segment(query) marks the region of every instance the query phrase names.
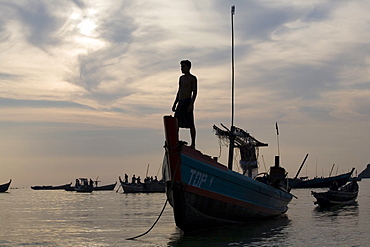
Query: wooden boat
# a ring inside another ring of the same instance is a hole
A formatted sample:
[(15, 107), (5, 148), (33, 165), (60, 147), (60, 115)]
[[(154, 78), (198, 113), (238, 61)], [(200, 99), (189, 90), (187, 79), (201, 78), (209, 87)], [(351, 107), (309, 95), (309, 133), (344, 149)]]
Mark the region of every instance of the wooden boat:
[(289, 186), (292, 188), (328, 188), (335, 182), (339, 185), (337, 186), (342, 186), (346, 184), (349, 180), (355, 168), (353, 168), (350, 172), (342, 174), (336, 176), (326, 177), (316, 177), (312, 179), (297, 178), (293, 179), (289, 179)]
[(6, 192), (9, 188), (10, 185), (12, 181), (10, 178), (10, 181), (8, 183), (2, 184), (0, 186), (0, 192)]
[(163, 181), (150, 181), (142, 183), (134, 183), (136, 184), (128, 183), (124, 182), (121, 178), (120, 176), (119, 179), (119, 180), (124, 191), (124, 193), (164, 193), (165, 191), (165, 185)]
[(68, 184), (56, 186), (50, 186), (52, 185), (44, 186), (31, 186), (31, 189), (36, 190), (65, 190), (65, 188), (70, 187), (72, 183), (70, 183)]
[(101, 186), (97, 186), (97, 181), (93, 189), (95, 191), (105, 191), (114, 190), (115, 186), (116, 186), (117, 182), (116, 182), (112, 184)]
[(90, 193), (94, 190), (93, 186), (89, 185), (82, 185), (77, 187), (76, 187), (73, 189), (77, 192), (85, 192)]
[(94, 189), (93, 183), (91, 179), (89, 183), (89, 181), (85, 178), (79, 178), (81, 179), (76, 179), (76, 183), (74, 188), (76, 192), (91, 193)]
[[(71, 184), (66, 185), (64, 188), (64, 190), (69, 191), (90, 192), (95, 191), (105, 191), (114, 190), (115, 186), (116, 186), (117, 182), (116, 182), (112, 184), (100, 186), (97, 186), (98, 182), (99, 181), (94, 181), (92, 182), (96, 184), (94, 185), (93, 183), (91, 191), (91, 180), (90, 183), (84, 178), (81, 179), (80, 178), (78, 183), (77, 180), (75, 186), (71, 186)], [(83, 189), (81, 185), (85, 184), (84, 188)], [(87, 190), (85, 191), (80, 191), (82, 190)], [(76, 191), (76, 187), (78, 188)], [(85, 185), (88, 184), (88, 186)]]
[(312, 191), (311, 194), (315, 197), (317, 201), (314, 203), (323, 206), (329, 206), (338, 205), (353, 204), (357, 198), (358, 194), (359, 188), (357, 181), (352, 181), (346, 185), (339, 188), (337, 187), (329, 189), (327, 192), (316, 192)]
[[(166, 139), (164, 165), (164, 176), (166, 184), (166, 191), (168, 200), (173, 208), (176, 225), (184, 232), (196, 231), (218, 226), (233, 224), (241, 224), (255, 220), (282, 215), (288, 210), (288, 204), (293, 196), (288, 192), (285, 168), (279, 167), (279, 156), (275, 160), (275, 166), (271, 167), (269, 174), (265, 173), (254, 178), (232, 171), (231, 167), (226, 167), (210, 157), (185, 145), (179, 140), (178, 135), (179, 128), (177, 119), (171, 116), (164, 116), (164, 126)], [(251, 175), (257, 167), (256, 151), (258, 147), (268, 145), (258, 141), (241, 129), (233, 127), (236, 145), (241, 151), (241, 164), (248, 163), (243, 167), (244, 174)], [(232, 133), (220, 129), (214, 126), (217, 135), (228, 139)], [(242, 150), (247, 148), (246, 153)]]

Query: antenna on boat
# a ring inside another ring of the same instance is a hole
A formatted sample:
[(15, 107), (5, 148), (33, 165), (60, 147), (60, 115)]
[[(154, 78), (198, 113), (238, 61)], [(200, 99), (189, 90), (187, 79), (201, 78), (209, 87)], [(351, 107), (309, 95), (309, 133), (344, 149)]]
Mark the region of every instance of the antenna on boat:
[(234, 19), (235, 9), (235, 5), (231, 6), (231, 37), (231, 45), (232, 49), (231, 51), (232, 69), (231, 73), (232, 91), (232, 103), (231, 101), (232, 109), (231, 121), (230, 136), (229, 154), (228, 161), (228, 169), (232, 170), (233, 160), (233, 156), (234, 142), (235, 138), (234, 133), (235, 128), (234, 125)]

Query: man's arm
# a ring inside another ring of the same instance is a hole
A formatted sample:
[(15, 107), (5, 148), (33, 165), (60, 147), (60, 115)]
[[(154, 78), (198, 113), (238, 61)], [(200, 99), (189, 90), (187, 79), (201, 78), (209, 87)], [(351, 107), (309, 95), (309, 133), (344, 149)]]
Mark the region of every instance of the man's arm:
[(175, 112), (177, 103), (179, 102), (179, 88), (178, 91), (176, 95), (176, 97), (173, 104), (172, 109), (173, 112)]
[(175, 112), (176, 108), (176, 106), (179, 100), (178, 99), (179, 97), (177, 92), (177, 94), (175, 100), (172, 107), (172, 111)]
[(197, 79), (194, 75), (194, 80), (192, 80), (192, 91), (191, 104), (189, 106), (188, 111), (193, 111), (194, 107), (194, 105), (197, 95)]
[(192, 104), (194, 104), (197, 96), (197, 79), (194, 75), (194, 81), (192, 83)]

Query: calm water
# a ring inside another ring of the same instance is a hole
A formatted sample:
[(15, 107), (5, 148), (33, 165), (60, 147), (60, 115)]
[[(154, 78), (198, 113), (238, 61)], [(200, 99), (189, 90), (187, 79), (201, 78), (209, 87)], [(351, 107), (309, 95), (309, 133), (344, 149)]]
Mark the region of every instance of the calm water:
[(172, 246), (370, 246), (370, 180), (359, 181), (360, 193), (356, 205), (346, 206), (324, 211), (318, 209), (313, 203), (314, 199), (310, 193), (311, 189), (298, 189), (291, 192), (300, 199), (293, 199), (286, 215), (281, 218), (253, 224), (241, 227), (229, 227), (191, 236), (182, 236), (174, 222), (171, 208), (168, 204), (156, 226), (146, 235), (136, 240), (126, 240), (127, 238), (135, 236), (148, 230), (156, 219), (163, 207), (165, 200), (165, 194), (124, 194), (113, 191), (102, 191), (89, 194), (79, 194), (74, 192), (60, 191), (34, 191), (28, 188), (22, 189), (12, 189), (7, 193), (0, 193), (0, 222), (1, 226), (0, 237), (0, 246)]

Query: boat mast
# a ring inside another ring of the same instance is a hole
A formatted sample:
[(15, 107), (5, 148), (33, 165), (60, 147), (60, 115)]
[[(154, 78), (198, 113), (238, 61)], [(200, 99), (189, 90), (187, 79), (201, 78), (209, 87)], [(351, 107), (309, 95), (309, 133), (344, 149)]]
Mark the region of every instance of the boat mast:
[(229, 152), (228, 163), (228, 169), (232, 170), (233, 162), (233, 158), (234, 142), (235, 138), (234, 133), (235, 128), (234, 125), (234, 18), (235, 10), (235, 6), (234, 4), (231, 8), (231, 27), (232, 31), (231, 36), (231, 41), (232, 51), (231, 49), (232, 69), (231, 77), (232, 85), (232, 103), (231, 101), (232, 109), (231, 121), (230, 136)]

